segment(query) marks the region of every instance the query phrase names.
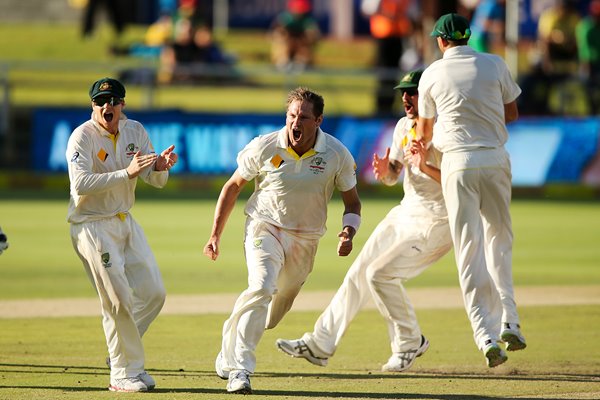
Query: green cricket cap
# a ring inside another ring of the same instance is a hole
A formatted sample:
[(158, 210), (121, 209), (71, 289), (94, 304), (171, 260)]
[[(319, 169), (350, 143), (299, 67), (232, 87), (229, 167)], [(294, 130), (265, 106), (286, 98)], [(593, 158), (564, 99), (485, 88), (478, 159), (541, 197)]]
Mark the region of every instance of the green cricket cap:
[(423, 71), (422, 69), (416, 69), (418, 70), (413, 70), (407, 73), (403, 76), (398, 84), (393, 88), (398, 90), (413, 88), (417, 88)]
[(431, 33), (431, 37), (441, 37), (444, 39), (451, 41), (458, 41), (464, 39), (469, 39), (471, 35), (470, 25), (468, 20), (464, 17), (455, 13), (450, 13), (442, 16), (438, 19)]
[(124, 98), (126, 93), (125, 87), (116, 79), (106, 77), (98, 80), (93, 83), (89, 91), (89, 95), (92, 100), (99, 96), (104, 95), (109, 95), (120, 98)]

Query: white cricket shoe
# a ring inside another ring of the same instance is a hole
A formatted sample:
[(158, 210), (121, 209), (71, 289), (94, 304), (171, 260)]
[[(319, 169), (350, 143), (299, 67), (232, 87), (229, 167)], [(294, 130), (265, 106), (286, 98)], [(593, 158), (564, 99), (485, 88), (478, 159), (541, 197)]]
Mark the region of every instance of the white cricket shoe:
[(409, 369), (415, 362), (417, 357), (419, 357), (426, 352), (429, 347), (429, 341), (421, 334), (421, 343), (417, 349), (411, 350), (404, 352), (393, 353), (387, 362), (387, 363), (382, 366), (382, 372), (401, 372)]
[(483, 351), (486, 361), (488, 367), (493, 368), (502, 364), (507, 361), (508, 358), (505, 352), (498, 345), (495, 341), (487, 340)]
[(136, 376), (139, 379), (147, 386), (148, 390), (152, 390), (156, 387), (156, 383), (153, 377), (146, 371), (143, 372)]
[(317, 357), (314, 353), (309, 347), (303, 339), (289, 340), (281, 339), (277, 339), (276, 346), (283, 352), (293, 357), (298, 358), (303, 358), (315, 365), (320, 366), (326, 366), (328, 362), (328, 358)]
[(524, 336), (520, 333), (520, 324), (503, 323), (503, 329), (500, 336), (502, 341), (506, 343), (506, 351), (515, 351), (525, 349), (527, 345)]
[(227, 386), (227, 392), (231, 393), (244, 394), (251, 394), (252, 390), (249, 377), (250, 373), (246, 370), (230, 370)]
[(215, 370), (217, 374), (221, 379), (226, 380), (229, 378), (229, 371), (224, 371), (222, 368), (222, 361), (223, 357), (221, 352), (220, 351), (216, 358), (215, 363)]
[(138, 377), (130, 377), (132, 378), (111, 379), (109, 390), (115, 392), (144, 392), (148, 391), (148, 388), (144, 382)]

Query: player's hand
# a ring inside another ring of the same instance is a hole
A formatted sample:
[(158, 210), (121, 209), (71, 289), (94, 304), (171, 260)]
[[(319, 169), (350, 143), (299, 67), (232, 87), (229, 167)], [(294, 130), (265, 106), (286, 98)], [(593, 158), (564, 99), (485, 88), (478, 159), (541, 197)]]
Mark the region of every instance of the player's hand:
[(168, 170), (174, 166), (178, 160), (178, 155), (175, 153), (173, 151), (176, 146), (172, 145), (167, 148), (168, 149), (163, 150), (156, 160), (155, 169), (157, 171), (161, 171)]
[(142, 155), (140, 151), (137, 151), (126, 170), (130, 179), (136, 177), (146, 168), (152, 165), (157, 159), (157, 155), (153, 153), (152, 154)]
[(418, 167), (422, 172), (426, 168), (427, 152), (427, 148), (423, 140), (412, 140), (410, 148), (410, 161), (413, 166)]
[(387, 147), (385, 155), (381, 158), (374, 152), (373, 157), (372, 165), (374, 174), (376, 179), (381, 180), (388, 175), (389, 171), (389, 161), (390, 147)]
[(354, 229), (350, 227), (345, 227), (344, 230), (339, 233), (338, 236), (340, 238), (337, 249), (338, 256), (346, 256), (350, 254), (353, 248), (353, 244), (352, 240), (355, 233)]
[(215, 238), (211, 238), (205, 246), (204, 249), (204, 254), (209, 258), (214, 261), (218, 258), (219, 252), (219, 240)]

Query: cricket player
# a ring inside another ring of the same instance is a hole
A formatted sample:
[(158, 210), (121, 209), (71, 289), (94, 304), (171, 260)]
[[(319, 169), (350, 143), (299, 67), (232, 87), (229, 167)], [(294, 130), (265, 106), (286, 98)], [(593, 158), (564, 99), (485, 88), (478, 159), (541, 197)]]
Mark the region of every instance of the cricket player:
[(165, 291), (158, 266), (143, 231), (129, 212), (134, 203), (136, 182), (139, 177), (152, 186), (162, 188), (168, 180), (168, 170), (178, 161), (172, 145), (157, 156), (146, 131), (139, 122), (127, 119), (122, 112), (125, 102), (125, 89), (119, 81), (111, 78), (103, 78), (92, 84), (89, 92), (92, 110), (91, 119), (76, 128), (69, 138), (66, 154), (70, 184), (70, 199), (68, 215), (73, 246), (98, 294), (102, 308), (103, 324), (110, 360), (110, 390), (120, 392), (142, 392), (155, 388), (155, 381), (145, 370), (142, 337), (163, 306), (165, 299)]
[(456, 260), (465, 307), (473, 329), (475, 343), (484, 353), (488, 367), (500, 365), (507, 360), (506, 352), (497, 344), (501, 340), (506, 343), (506, 351), (525, 349), (526, 343), (521, 333), (512, 282), (512, 245), (513, 237), (509, 207), (511, 198), (511, 170), (509, 156), (504, 146), (508, 138), (506, 124), (519, 118), (516, 100), (522, 91), (512, 78), (504, 61), (498, 56), (475, 51), (467, 45), (470, 35), (469, 20), (457, 14), (446, 14), (438, 19), (431, 34), (436, 40), (443, 57), (429, 66), (424, 72), (419, 85), (419, 134), (427, 141), (433, 140), (433, 145), (444, 154), (441, 168), (442, 188), (448, 213)]
[(384, 158), (373, 155), (373, 168), (376, 178), (387, 185), (394, 185), (404, 168), (403, 186), (405, 195), (400, 204), (393, 208), (375, 229), (347, 273), (341, 286), (328, 306), (315, 323), (313, 331), (296, 340), (278, 339), (276, 343), (279, 349), (294, 357), (304, 358), (315, 365), (326, 366), (329, 358), (333, 356), (352, 320), (369, 299), (373, 298), (378, 309), (387, 322), (392, 354), (381, 370), (389, 372), (399, 372), (407, 370), (429, 348), (429, 342), (421, 332), (413, 307), (402, 283), (418, 275), (449, 251), (452, 245), (440, 182), (440, 170), (441, 154), (432, 147), (428, 149), (416, 140), (416, 126), (418, 114), (418, 84), (422, 71), (416, 70), (406, 74), (395, 88), (400, 90), (406, 115), (398, 121), (394, 130), (392, 148), (388, 147)]
[(359, 227), (361, 205), (356, 188), (355, 162), (349, 151), (334, 137), (322, 131), (324, 101), (321, 96), (305, 88), (296, 88), (289, 93), (287, 101), (286, 126), (279, 130), (253, 139), (237, 156), (238, 167), (222, 189), (216, 207), (212, 231), (203, 253), (214, 261), (219, 256), (220, 240), (227, 220), (243, 187), (251, 180), (255, 180), (255, 189), (245, 207), (246, 220), (244, 246), (248, 272), (248, 287), (238, 298), (230, 316), (224, 324), (221, 350), (214, 365), (218, 376), (228, 380), (227, 391), (233, 393), (251, 393), (250, 376), (256, 368), (255, 349), (265, 329), (274, 328), (288, 311), (312, 269), (319, 239), (325, 234), (328, 203), (335, 188), (340, 191), (344, 207), (342, 230), (339, 234), (338, 255), (347, 256), (352, 251), (352, 240)]

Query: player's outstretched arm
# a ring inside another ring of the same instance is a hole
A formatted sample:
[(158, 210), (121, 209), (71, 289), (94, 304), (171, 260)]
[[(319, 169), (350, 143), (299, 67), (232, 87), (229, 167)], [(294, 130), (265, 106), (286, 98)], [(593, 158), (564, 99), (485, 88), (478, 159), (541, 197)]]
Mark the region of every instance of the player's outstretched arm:
[(213, 225), (210, 237), (204, 248), (204, 253), (209, 259), (216, 260), (219, 254), (219, 247), (220, 239), (226, 223), (235, 205), (235, 203), (242, 189), (247, 182), (236, 170), (223, 187), (219, 196), (215, 210)]

